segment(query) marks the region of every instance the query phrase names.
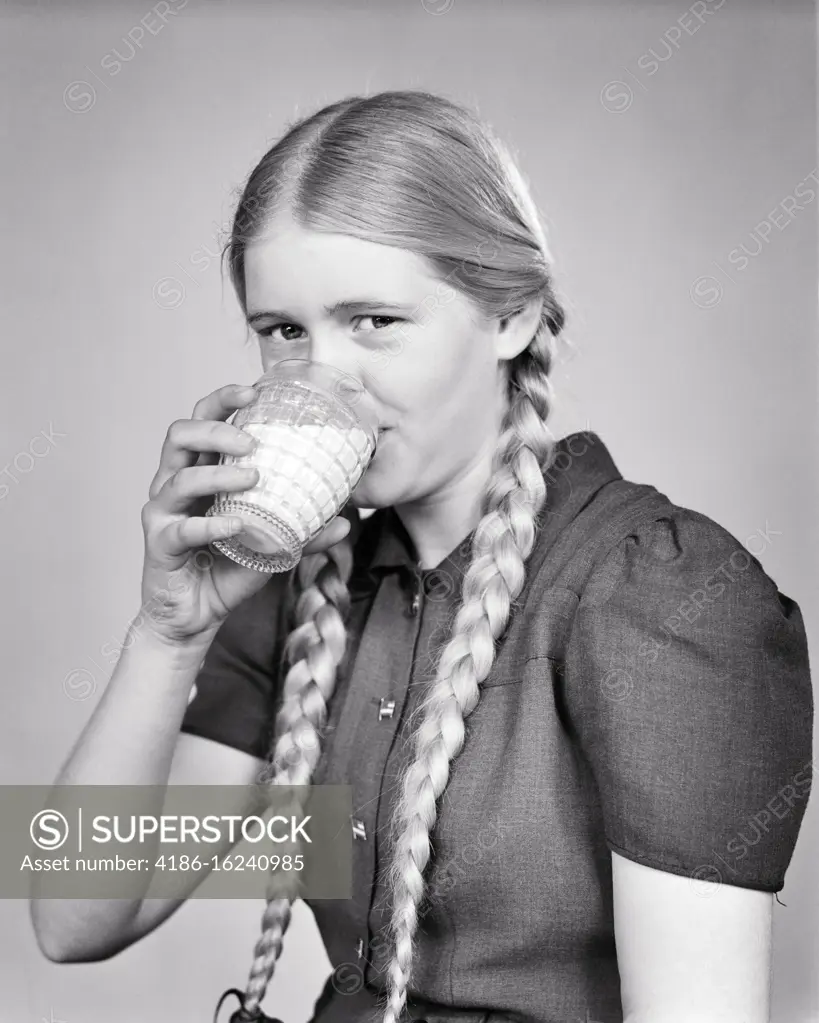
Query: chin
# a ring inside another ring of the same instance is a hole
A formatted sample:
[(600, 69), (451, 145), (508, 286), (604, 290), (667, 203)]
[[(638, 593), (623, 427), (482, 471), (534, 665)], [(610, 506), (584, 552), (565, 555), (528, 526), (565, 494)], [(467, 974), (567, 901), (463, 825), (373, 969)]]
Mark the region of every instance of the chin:
[(402, 473), (403, 480), (398, 478), (398, 474), (391, 471), (385, 459), (383, 438), (381, 438), (374, 455), (349, 499), (349, 503), (360, 508), (378, 508), (391, 506), (399, 495), (407, 474)]
[(348, 502), (358, 508), (375, 509), (392, 506), (396, 501), (384, 488), (362, 481), (355, 490)]
[(383, 508), (406, 502), (410, 498), (406, 491), (407, 482), (413, 475), (405, 470), (400, 472), (383, 469), (377, 464), (375, 457), (370, 464), (350, 497), (350, 503), (359, 508)]

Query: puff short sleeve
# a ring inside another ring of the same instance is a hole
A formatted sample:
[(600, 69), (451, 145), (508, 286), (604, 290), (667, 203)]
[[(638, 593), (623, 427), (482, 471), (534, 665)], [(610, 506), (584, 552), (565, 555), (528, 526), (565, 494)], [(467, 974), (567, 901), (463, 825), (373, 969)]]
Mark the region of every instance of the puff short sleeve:
[(566, 653), (565, 699), (568, 724), (597, 782), (608, 847), (630, 859), (671, 873), (771, 892), (781, 891), (808, 801), (812, 775), (813, 702), (806, 635), (799, 605), (780, 591), (751, 551), (765, 549), (765, 533), (749, 539), (747, 548), (708, 516), (674, 505), (619, 540), (592, 571), (581, 598)]
[(276, 711), (282, 684), (280, 665), (286, 603), (285, 596), (290, 573), (273, 575), (266, 585), (231, 611), (215, 635), (195, 680), (195, 688), (182, 720), (180, 731), (209, 738), (263, 759), (267, 756)]

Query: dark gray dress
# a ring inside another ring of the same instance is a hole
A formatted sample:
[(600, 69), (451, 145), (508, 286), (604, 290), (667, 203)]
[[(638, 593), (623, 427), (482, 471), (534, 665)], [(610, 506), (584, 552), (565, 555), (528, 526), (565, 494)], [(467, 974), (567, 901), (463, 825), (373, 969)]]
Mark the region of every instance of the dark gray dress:
[[(547, 478), (548, 496), (522, 591), (477, 707), (467, 720), (467, 738), (439, 807), (410, 995), (410, 1016), (433, 1023), (622, 1023), (620, 990), (614, 937), (610, 851), (672, 874), (772, 892), (781, 891), (807, 803), (811, 777), (813, 701), (805, 630), (800, 609), (767, 575), (757, 557), (771, 540), (760, 533), (742, 543), (708, 516), (674, 504), (654, 487), (623, 480), (599, 435), (583, 431), (563, 438)], [(405, 725), (430, 675), (456, 610), (472, 535), (434, 569), (419, 571), (412, 542), (393, 509), (381, 509), (362, 522), (356, 534), (348, 649), (333, 698), (316, 782), (352, 785), (353, 899), (309, 900), (334, 969), (315, 1008), (314, 1023), (376, 1023), (386, 990), (388, 897), (383, 881), (397, 780), (408, 755)], [(229, 616), (209, 651), (181, 729), (265, 757), (280, 689), (287, 575), (279, 575)]]

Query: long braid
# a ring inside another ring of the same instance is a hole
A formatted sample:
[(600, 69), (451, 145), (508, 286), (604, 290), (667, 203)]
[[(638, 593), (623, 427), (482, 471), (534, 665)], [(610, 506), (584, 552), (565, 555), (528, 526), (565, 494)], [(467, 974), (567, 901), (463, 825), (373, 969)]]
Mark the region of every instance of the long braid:
[(510, 399), (495, 455), (495, 466), (484, 500), (484, 513), (474, 535), (472, 560), (463, 580), (463, 603), (455, 619), (453, 633), (440, 657), (436, 678), (419, 711), (420, 723), (412, 738), (414, 758), (404, 776), (401, 793), (394, 819), (395, 841), (388, 879), (393, 896), (391, 928), (395, 949), (388, 973), (389, 995), (382, 1023), (398, 1023), (407, 999), (419, 909), (424, 893), (424, 870), (430, 857), (430, 834), (437, 818), (437, 800), (449, 782), (450, 764), (465, 743), (465, 718), (473, 711), (480, 697), (479, 685), (490, 672), (495, 656), (495, 644), (508, 624), (512, 605), (525, 583), (525, 562), (534, 545), (537, 517), (546, 497), (545, 475), (555, 446), (546, 422), (550, 412), (552, 391), (549, 376), (552, 357), (547, 338), (552, 310), (546, 309), (539, 331), (513, 369)]
[[(268, 761), (257, 777), (258, 784), (297, 786), (309, 784), (320, 755), (320, 742), (327, 715), (327, 707), (336, 682), (337, 670), (346, 650), (347, 632), (345, 621), (350, 605), (348, 582), (352, 565), (352, 547), (349, 536), (325, 552), (302, 559), (297, 568), (300, 593), (294, 608), (295, 627), (287, 637), (283, 654), (291, 665), (285, 678), (282, 706), (276, 717), (275, 730)], [(243, 1001), (244, 1014), (251, 1016), (259, 1009), (283, 947), (283, 939), (291, 920), (291, 898), (270, 897), (262, 917), (262, 933), (256, 944)]]

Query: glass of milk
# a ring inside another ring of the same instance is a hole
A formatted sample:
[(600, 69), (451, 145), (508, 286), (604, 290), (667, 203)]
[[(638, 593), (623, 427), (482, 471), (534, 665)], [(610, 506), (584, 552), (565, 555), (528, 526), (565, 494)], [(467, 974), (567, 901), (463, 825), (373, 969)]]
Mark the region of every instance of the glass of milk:
[(221, 455), (219, 463), (259, 469), (259, 480), (253, 487), (239, 492), (220, 492), (206, 514), (238, 517), (244, 524), (242, 531), (228, 538), (213, 541), (213, 545), (232, 560), (255, 570), (271, 573), (287, 571), (300, 561), (303, 547), (341, 511), (374, 455), (378, 433), (378, 415), (371, 397), (358, 379), (324, 363), (301, 359), (286, 359), (277, 363), (253, 385), (258, 397), (235, 413), (231, 422), (258, 440), (256, 449), (246, 455)]

